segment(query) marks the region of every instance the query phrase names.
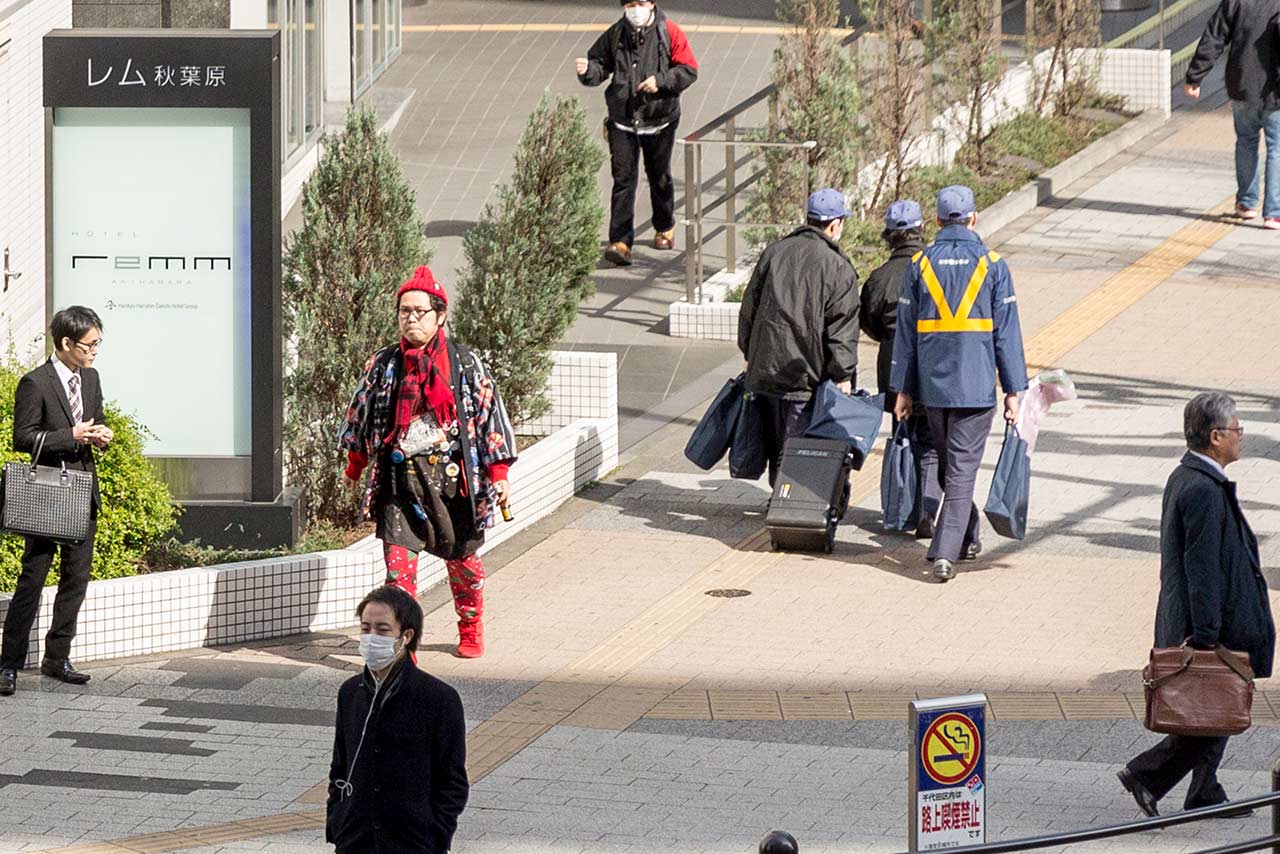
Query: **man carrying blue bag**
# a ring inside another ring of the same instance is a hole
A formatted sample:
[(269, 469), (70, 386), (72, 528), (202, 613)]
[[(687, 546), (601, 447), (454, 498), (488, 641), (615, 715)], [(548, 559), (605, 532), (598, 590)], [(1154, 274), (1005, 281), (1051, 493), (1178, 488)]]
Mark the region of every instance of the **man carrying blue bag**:
[[(829, 188), (816, 191), (807, 200), (806, 224), (764, 249), (744, 293), (739, 316), (738, 344), (746, 361), (745, 387), (753, 396), (739, 424), (739, 435), (751, 418), (759, 424), (754, 428), (762, 442), (771, 487), (775, 482), (787, 438), (803, 436), (810, 425), (808, 407), (816, 389), (828, 379), (844, 394), (852, 393), (857, 360), (859, 298), (855, 268), (839, 246), (845, 219), (852, 214), (841, 191)], [(752, 437), (743, 434), (734, 444), (744, 443)]]
[(1018, 421), (1019, 397), (1028, 385), (1016, 296), (1007, 266), (997, 253), (988, 250), (974, 231), (978, 218), (972, 190), (961, 185), (942, 188), (937, 199), (938, 233), (933, 244), (913, 258), (913, 267), (900, 296), (889, 387), (896, 393), (895, 418), (909, 418), (915, 398), (928, 408), (929, 427), (939, 454), (939, 472), (945, 494), (928, 554), (936, 579), (944, 583), (954, 577), (958, 560), (974, 560), (981, 550), (979, 510), (973, 503), (974, 482), (995, 413), (997, 373), (1004, 393), (1004, 418), (1010, 425)]

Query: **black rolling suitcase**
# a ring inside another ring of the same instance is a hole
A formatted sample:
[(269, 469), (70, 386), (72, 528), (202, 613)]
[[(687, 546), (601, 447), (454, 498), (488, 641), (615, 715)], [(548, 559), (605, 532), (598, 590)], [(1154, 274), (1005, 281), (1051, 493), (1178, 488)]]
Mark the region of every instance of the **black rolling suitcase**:
[(836, 528), (845, 511), (849, 498), (849, 476), (854, 464), (854, 453), (847, 442), (826, 439), (793, 437), (787, 439), (781, 466), (766, 513), (765, 521), (774, 550), (833, 551)]

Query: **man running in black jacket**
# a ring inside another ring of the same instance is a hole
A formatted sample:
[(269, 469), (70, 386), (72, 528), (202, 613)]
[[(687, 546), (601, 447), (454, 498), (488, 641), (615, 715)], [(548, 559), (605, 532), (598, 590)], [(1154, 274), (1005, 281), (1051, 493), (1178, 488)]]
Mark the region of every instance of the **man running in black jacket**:
[(656, 250), (670, 250), (674, 240), (674, 184), (671, 173), (671, 161), (680, 114), (679, 95), (697, 79), (698, 63), (682, 30), (649, 0), (623, 0), (624, 16), (595, 41), (587, 56), (575, 59), (575, 69), (582, 84), (593, 87), (610, 80), (605, 96), (608, 113), (605, 125), (611, 156), (613, 185), (607, 259), (620, 267), (630, 264), (634, 236), (634, 207), (641, 151), (650, 188)]

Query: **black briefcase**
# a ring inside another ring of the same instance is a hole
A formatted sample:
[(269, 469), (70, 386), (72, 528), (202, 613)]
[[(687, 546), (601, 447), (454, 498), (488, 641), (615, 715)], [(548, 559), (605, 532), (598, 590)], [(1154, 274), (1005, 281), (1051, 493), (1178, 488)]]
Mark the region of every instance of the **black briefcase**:
[(5, 464), (3, 471), (3, 508), (0, 514), (0, 527), (7, 533), (38, 537), (72, 545), (81, 543), (87, 538), (90, 519), (93, 475), (88, 472), (66, 469), (65, 464), (58, 468), (37, 465), (48, 433), (40, 432), (31, 463), (11, 462)]
[(847, 507), (849, 496), (849, 476), (854, 464), (854, 453), (849, 443), (836, 440), (796, 437), (787, 439), (780, 469), (766, 513), (765, 521), (774, 550), (833, 551), (836, 528)]

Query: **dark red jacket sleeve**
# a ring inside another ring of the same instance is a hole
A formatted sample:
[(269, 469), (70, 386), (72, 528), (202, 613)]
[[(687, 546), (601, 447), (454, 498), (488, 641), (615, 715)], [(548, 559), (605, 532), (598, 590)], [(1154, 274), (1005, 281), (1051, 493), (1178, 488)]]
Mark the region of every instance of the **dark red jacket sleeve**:
[(674, 21), (669, 18), (665, 21), (671, 45), (671, 68), (657, 76), (657, 83), (660, 89), (669, 93), (678, 95), (695, 82), (697, 78), (699, 66), (685, 33)]

